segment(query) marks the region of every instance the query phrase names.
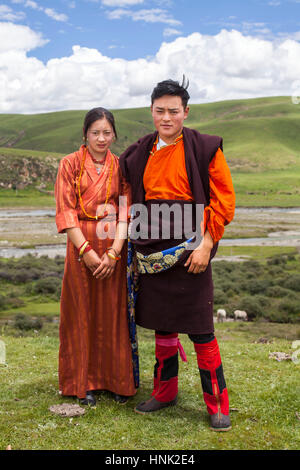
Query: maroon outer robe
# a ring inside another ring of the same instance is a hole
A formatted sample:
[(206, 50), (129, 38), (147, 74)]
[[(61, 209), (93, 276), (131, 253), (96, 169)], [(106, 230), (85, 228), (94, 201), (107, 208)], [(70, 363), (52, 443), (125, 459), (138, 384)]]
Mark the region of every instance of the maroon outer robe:
[[(183, 266), (191, 251), (187, 251), (171, 269), (158, 273), (140, 275), (136, 309), (136, 324), (146, 328), (164, 331), (193, 334), (202, 334), (214, 332), (213, 319), (213, 289), (212, 272), (210, 263), (204, 272), (197, 274), (191, 274), (187, 272), (187, 268)], [(210, 198), (209, 179), (209, 165), (217, 150), (222, 147), (222, 138), (217, 136), (205, 135), (188, 128), (183, 128), (183, 134), (186, 169), (191, 190), (196, 204), (209, 205)], [(149, 155), (157, 136), (157, 132), (144, 137), (130, 147), (120, 156), (119, 163), (124, 176), (131, 186), (132, 192), (132, 203), (146, 204), (148, 206), (159, 201), (145, 201), (145, 191), (143, 185), (143, 176)], [(144, 254), (156, 252), (179, 244), (182, 240), (174, 240), (171, 235), (170, 240), (133, 240), (136, 249)], [(185, 204), (185, 201), (177, 201), (163, 200), (166, 204), (178, 203)], [(215, 244), (211, 254), (211, 258), (215, 255), (218, 244)]]

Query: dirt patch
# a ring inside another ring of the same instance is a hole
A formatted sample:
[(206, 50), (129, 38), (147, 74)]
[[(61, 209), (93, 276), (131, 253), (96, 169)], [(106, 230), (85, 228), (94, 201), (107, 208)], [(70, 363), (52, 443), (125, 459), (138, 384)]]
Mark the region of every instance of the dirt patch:
[(50, 406), (49, 410), (53, 413), (63, 417), (71, 417), (80, 416), (84, 414), (85, 413), (85, 409), (76, 404), (62, 403), (64, 404), (54, 405)]

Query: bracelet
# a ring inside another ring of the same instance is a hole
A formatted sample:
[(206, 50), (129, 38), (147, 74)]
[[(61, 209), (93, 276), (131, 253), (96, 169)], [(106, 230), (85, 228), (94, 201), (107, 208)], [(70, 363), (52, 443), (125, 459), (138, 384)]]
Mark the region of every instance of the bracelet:
[(118, 252), (111, 246), (112, 247), (107, 248), (107, 250), (105, 251), (112, 250), (113, 250), (115, 254), (116, 257), (120, 259), (121, 259), (121, 255), (116, 253)]
[(86, 239), (80, 246), (78, 249), (79, 253), (81, 249), (86, 242)]
[(106, 253), (108, 257), (116, 261), (120, 260), (122, 258), (115, 256), (107, 250), (106, 249)]
[(84, 243), (80, 248), (79, 253), (80, 258), (82, 256), (86, 248), (89, 244), (89, 242), (87, 241), (85, 242)]
[(84, 254), (85, 254), (91, 250), (92, 250), (92, 248), (89, 244), (85, 249), (83, 253)]

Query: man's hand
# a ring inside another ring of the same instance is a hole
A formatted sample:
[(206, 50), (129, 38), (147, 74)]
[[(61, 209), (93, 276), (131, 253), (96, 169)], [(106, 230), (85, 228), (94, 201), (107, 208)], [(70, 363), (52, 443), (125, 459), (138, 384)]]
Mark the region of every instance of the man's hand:
[(205, 271), (209, 263), (211, 251), (213, 247), (213, 240), (211, 236), (207, 230), (200, 244), (191, 254), (187, 260), (184, 266), (187, 267), (189, 266), (188, 273), (198, 274)]

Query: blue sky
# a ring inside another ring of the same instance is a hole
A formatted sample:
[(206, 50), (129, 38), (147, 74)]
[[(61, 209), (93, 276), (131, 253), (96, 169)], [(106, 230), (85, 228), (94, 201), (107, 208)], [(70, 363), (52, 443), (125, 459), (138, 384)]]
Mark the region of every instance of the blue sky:
[(261, 96), (292, 95), (300, 86), (300, 0), (106, 0), (4, 0), (0, 5), (0, 112), (38, 112), (62, 109), (86, 109), (94, 104), (95, 98), (107, 107), (116, 108), (143, 106), (148, 104), (150, 91), (158, 81), (167, 78), (180, 79), (185, 73), (190, 80), (191, 102), (197, 103), (221, 100)]
[(4, 3), (16, 17), (18, 22), (42, 33), (49, 42), (42, 48), (37, 49), (31, 54), (43, 61), (68, 55), (72, 52), (72, 46), (77, 44), (90, 48), (95, 48), (112, 58), (121, 57), (130, 60), (154, 55), (163, 41), (170, 41), (180, 35), (186, 36), (194, 32), (213, 35), (224, 29), (235, 29), (246, 34), (268, 38), (296, 33), (300, 32), (300, 0), (209, 0), (96, 0), (43, 0), (39, 1), (11, 0)]

